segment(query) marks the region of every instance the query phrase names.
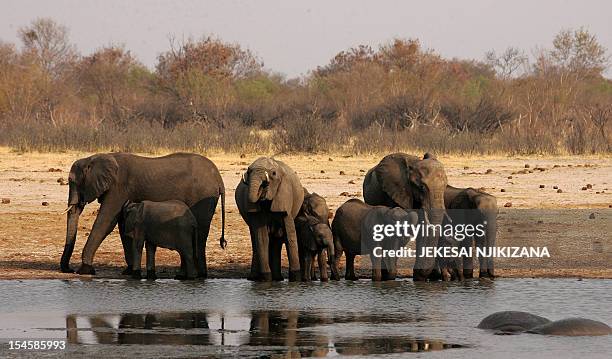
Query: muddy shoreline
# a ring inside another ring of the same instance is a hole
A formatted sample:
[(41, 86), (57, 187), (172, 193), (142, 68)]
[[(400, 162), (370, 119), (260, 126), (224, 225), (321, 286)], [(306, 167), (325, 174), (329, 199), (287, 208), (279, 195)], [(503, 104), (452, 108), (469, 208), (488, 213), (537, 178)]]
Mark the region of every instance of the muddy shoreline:
[[(496, 276), (511, 278), (560, 278), (612, 278), (612, 244), (609, 234), (612, 228), (612, 157), (508, 157), (504, 156), (474, 157), (439, 156), (445, 166), (450, 184), (459, 187), (481, 188), (497, 197), (501, 216), (497, 246), (551, 246), (551, 259), (500, 259), (497, 263)], [(0, 197), (11, 201), (0, 206), (0, 279), (15, 279), (88, 278), (59, 272), (59, 260), (64, 246), (66, 219), (61, 213), (66, 206), (67, 188), (63, 183), (74, 160), (90, 154), (86, 153), (16, 153), (6, 148), (0, 148)], [(224, 180), (227, 194), (227, 218), (226, 237), (230, 245), (225, 251), (219, 248), (220, 223), (219, 208), (212, 224), (207, 250), (210, 278), (245, 278), (250, 264), (251, 251), (247, 228), (238, 213), (234, 200), (234, 189), (242, 173), (258, 155), (224, 154), (210, 154), (209, 158), (217, 164)], [(352, 156), (328, 155), (283, 155), (277, 156), (297, 171), (304, 186), (326, 198), (332, 211), (351, 197), (361, 198), (361, 185), (366, 171), (379, 161), (382, 155)], [(124, 263), (121, 245), (116, 230), (101, 244), (94, 261), (98, 278), (120, 278)], [(71, 263), (75, 270), (80, 262), (80, 254), (96, 214), (97, 202), (86, 207), (80, 220), (76, 246)], [(161, 248), (157, 255), (160, 278), (171, 278), (179, 260), (176, 253)], [(369, 259), (360, 257), (356, 263), (360, 277), (369, 277)], [(399, 271), (400, 278), (411, 277), (410, 262), (406, 261)]]

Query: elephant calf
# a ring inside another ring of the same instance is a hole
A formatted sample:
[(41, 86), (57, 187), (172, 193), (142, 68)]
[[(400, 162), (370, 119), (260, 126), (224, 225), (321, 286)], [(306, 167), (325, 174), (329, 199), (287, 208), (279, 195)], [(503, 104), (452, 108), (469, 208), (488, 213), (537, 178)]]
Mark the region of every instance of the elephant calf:
[(125, 221), (125, 234), (131, 240), (133, 248), (132, 277), (136, 279), (141, 279), (141, 261), (143, 246), (146, 242), (147, 260), (146, 264), (147, 272), (147, 279), (155, 279), (155, 251), (158, 246), (178, 251), (181, 259), (181, 268), (175, 279), (192, 279), (196, 277), (196, 270), (197, 264), (194, 254), (194, 249), (197, 238), (197, 221), (187, 205), (181, 201), (171, 200), (172, 201), (159, 202), (145, 201), (137, 203), (127, 202), (123, 209)]
[(296, 232), (298, 239), (298, 248), (302, 277), (303, 281), (316, 280), (315, 269), (313, 263), (316, 256), (318, 263), (321, 281), (328, 281), (326, 257), (330, 258), (328, 263), (332, 264), (331, 260), (334, 256), (334, 250), (333, 237), (329, 223), (329, 208), (324, 198), (316, 193), (310, 193), (304, 187), (304, 200), (299, 213), (295, 220)]
[[(309, 215), (305, 215), (296, 217), (296, 230), (298, 242), (298, 249), (300, 260), (301, 275), (303, 281), (317, 280), (313, 263), (317, 257), (321, 281), (328, 281), (326, 257), (332, 258), (334, 254), (333, 245), (333, 236), (330, 228), (327, 223), (322, 223), (316, 218)], [(326, 251), (330, 252), (326, 255)]]
[[(380, 247), (385, 250), (396, 250), (406, 245), (410, 238), (403, 236), (387, 236), (379, 242), (373, 238), (373, 229), (378, 225), (394, 225), (398, 222), (405, 222), (411, 225), (416, 225), (419, 219), (416, 211), (408, 211), (399, 207), (392, 208), (383, 206), (375, 206), (369, 205), (357, 199), (351, 199), (338, 208), (332, 224), (332, 230), (334, 239), (335, 251), (334, 265), (332, 265), (332, 276), (339, 277), (338, 272), (334, 273), (334, 268), (344, 251), (346, 255), (346, 271), (345, 280), (357, 280), (354, 269), (354, 259), (356, 255), (369, 254), (372, 264), (372, 281), (389, 280), (394, 280), (397, 273), (397, 257), (382, 256), (373, 249)], [(382, 268), (383, 264), (385, 268), (384, 273)]]
[[(447, 185), (444, 195), (444, 199), (447, 212), (455, 225), (485, 225), (485, 235), (481, 237), (477, 236), (466, 237), (460, 245), (466, 248), (472, 248), (473, 241), (478, 248), (484, 249), (490, 247), (494, 247), (496, 242), (496, 226), (498, 210), (496, 197), (492, 195), (473, 188), (458, 188)], [(494, 258), (479, 257), (479, 277), (494, 278)], [(466, 278), (472, 278), (474, 267), (473, 258), (470, 256), (462, 258), (463, 276)]]

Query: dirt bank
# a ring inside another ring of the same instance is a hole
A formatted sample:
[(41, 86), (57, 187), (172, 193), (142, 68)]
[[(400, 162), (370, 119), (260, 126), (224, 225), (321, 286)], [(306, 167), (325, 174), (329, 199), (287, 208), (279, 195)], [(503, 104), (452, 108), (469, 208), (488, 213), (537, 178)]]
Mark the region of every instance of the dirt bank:
[[(579, 277), (612, 278), (612, 246), (611, 239), (612, 227), (612, 157), (439, 157), (446, 167), (450, 184), (459, 187), (484, 187), (486, 191), (497, 196), (501, 211), (498, 239), (498, 246), (550, 246), (552, 258), (498, 259), (498, 275), (508, 277)], [(59, 273), (58, 266), (65, 239), (65, 215), (59, 214), (65, 209), (68, 187), (59, 183), (67, 178), (70, 166), (75, 159), (89, 155), (84, 153), (15, 154), (6, 148), (0, 148), (0, 197), (11, 201), (0, 205), (0, 278), (73, 278), (77, 275)], [(258, 156), (223, 155), (209, 155), (219, 168), (227, 188), (227, 238), (230, 244), (225, 252), (219, 248), (220, 216), (215, 217), (206, 251), (212, 277), (245, 277), (251, 254), (247, 228), (238, 213), (233, 199), (234, 189), (246, 167)], [(377, 163), (382, 155), (353, 157), (321, 155), (278, 156), (295, 169), (307, 188), (324, 196), (333, 210), (351, 197), (361, 197), (363, 176), (367, 170)], [(117, 230), (103, 242), (94, 258), (99, 276), (119, 277), (124, 261)], [(95, 217), (97, 203), (87, 206), (80, 221), (76, 249), (72, 259), (73, 267), (80, 263), (80, 253)], [(160, 248), (158, 255), (161, 276), (171, 276), (179, 261), (176, 253)], [(367, 274), (369, 260), (364, 258), (357, 263), (363, 274)], [(410, 275), (410, 262), (404, 261), (399, 274)], [(510, 202), (512, 207), (503, 207)]]

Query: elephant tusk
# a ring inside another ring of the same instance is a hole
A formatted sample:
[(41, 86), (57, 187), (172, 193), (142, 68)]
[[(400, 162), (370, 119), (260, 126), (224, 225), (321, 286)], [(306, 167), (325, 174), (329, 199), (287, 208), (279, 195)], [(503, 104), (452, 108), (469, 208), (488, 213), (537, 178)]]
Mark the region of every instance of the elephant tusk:
[(61, 215), (65, 214), (71, 210), (74, 206), (74, 203), (73, 205), (69, 205), (64, 211), (60, 213)]
[(424, 222), (427, 226), (428, 225), (430, 224), (428, 212), (425, 210), (423, 210)]
[(242, 175), (242, 181), (244, 184), (248, 184), (246, 180), (246, 173), (245, 171)]
[(269, 175), (267, 171), (265, 171), (266, 179), (267, 182), (271, 182), (270, 181)]
[(446, 218), (449, 222), (450, 223), (454, 222), (453, 221), (451, 217), (449, 215), (447, 211), (444, 211), (444, 214)]

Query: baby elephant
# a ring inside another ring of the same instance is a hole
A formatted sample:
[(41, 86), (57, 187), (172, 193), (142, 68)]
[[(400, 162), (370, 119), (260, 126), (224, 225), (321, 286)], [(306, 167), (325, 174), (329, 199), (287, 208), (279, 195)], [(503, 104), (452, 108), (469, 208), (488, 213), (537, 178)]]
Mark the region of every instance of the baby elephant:
[[(386, 235), (378, 241), (373, 237), (375, 228), (380, 232), (382, 226), (392, 225), (394, 228), (399, 221), (402, 225), (405, 221), (409, 226), (418, 224), (418, 214), (413, 211), (407, 211), (399, 207), (393, 208), (369, 205), (357, 199), (351, 199), (338, 208), (332, 224), (332, 229), (336, 253), (334, 261), (336, 264), (344, 251), (346, 255), (346, 271), (345, 280), (357, 280), (354, 269), (354, 260), (356, 255), (369, 254), (372, 264), (372, 281), (389, 280), (394, 280), (397, 274), (397, 258), (389, 255), (384, 255), (383, 250), (394, 251), (406, 245), (412, 234), (412, 230), (408, 231), (409, 236), (392, 234)], [(334, 273), (332, 265), (332, 276), (338, 276), (338, 273)]]
[(172, 200), (163, 202), (144, 201), (139, 203), (128, 202), (123, 208), (123, 213), (125, 222), (125, 234), (131, 240), (133, 257), (132, 268), (132, 278), (141, 279), (141, 261), (143, 246), (146, 242), (147, 261), (146, 265), (147, 271), (147, 279), (156, 279), (155, 270), (155, 251), (158, 246), (178, 251), (181, 261), (181, 268), (175, 279), (192, 279), (196, 277), (195, 246), (197, 242), (197, 221), (187, 205), (180, 201)]
[[(295, 220), (296, 232), (298, 239), (298, 248), (302, 277), (304, 281), (316, 280), (314, 261), (316, 256), (318, 262), (321, 281), (328, 281), (326, 255), (329, 259), (329, 263), (333, 266), (332, 261), (334, 257), (334, 251), (333, 238), (329, 221), (329, 208), (324, 198), (316, 193), (309, 193), (307, 189), (303, 187), (304, 193), (304, 199), (300, 210)], [(310, 266), (310, 273), (305, 267)]]
[(334, 257), (333, 236), (330, 227), (326, 222), (322, 222), (317, 218), (306, 214), (302, 214), (295, 218), (297, 240), (298, 238), (298, 250), (299, 254), (302, 279), (304, 281), (316, 280), (316, 278), (313, 261), (317, 258), (321, 281), (328, 281), (326, 257), (326, 252), (330, 259)]

